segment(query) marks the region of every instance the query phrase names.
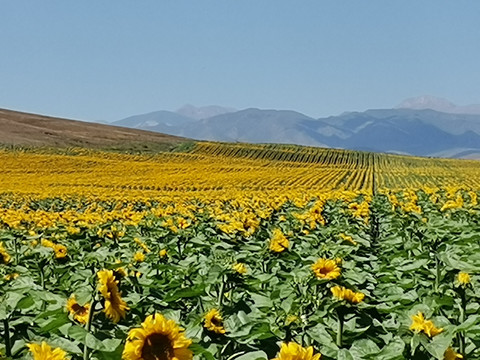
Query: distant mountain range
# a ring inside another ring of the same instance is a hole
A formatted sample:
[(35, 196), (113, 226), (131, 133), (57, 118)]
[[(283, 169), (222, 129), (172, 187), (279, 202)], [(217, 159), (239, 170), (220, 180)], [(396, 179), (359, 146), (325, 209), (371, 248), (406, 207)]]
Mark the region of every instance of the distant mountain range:
[(458, 106), (446, 100), (429, 96), (424, 96), (406, 100), (394, 109), (376, 109), (363, 112), (351, 112), (325, 118), (315, 119), (295, 111), (281, 110), (264, 110), (251, 108), (237, 111), (233, 109), (216, 106), (197, 108), (191, 105), (185, 106), (176, 112), (160, 111), (130, 117), (112, 123), (115, 125), (158, 132), (200, 140), (260, 143), (280, 143), (327, 147), (437, 157), (474, 158), (480, 159), (480, 105)]

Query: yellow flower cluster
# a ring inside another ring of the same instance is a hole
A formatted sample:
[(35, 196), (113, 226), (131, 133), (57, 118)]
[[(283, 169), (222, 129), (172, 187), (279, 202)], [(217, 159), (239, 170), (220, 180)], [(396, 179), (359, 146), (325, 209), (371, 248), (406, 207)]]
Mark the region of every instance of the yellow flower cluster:
[(323, 198), (316, 201), (314, 205), (309, 208), (304, 212), (300, 213), (293, 213), (293, 216), (300, 221), (302, 225), (307, 225), (312, 230), (316, 228), (317, 224), (325, 225), (325, 220), (322, 214), (327, 198)]

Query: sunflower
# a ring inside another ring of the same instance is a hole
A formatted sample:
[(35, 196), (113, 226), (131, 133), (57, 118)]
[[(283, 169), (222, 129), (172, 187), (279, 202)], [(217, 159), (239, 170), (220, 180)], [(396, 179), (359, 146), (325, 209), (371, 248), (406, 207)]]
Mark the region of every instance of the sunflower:
[(46, 239), (42, 239), (41, 241), (41, 245), (45, 247), (47, 247), (53, 249), (55, 254), (55, 257), (59, 259), (65, 258), (67, 255), (67, 248), (63, 245), (59, 244), (55, 244), (55, 243), (51, 241)]
[(341, 269), (337, 265), (337, 261), (335, 260), (321, 258), (315, 263), (311, 266), (312, 270), (317, 278), (319, 279), (332, 280), (338, 278), (341, 274)]
[(90, 308), (90, 304), (86, 304), (82, 306), (76, 301), (75, 295), (72, 295), (67, 301), (66, 308), (68, 312), (72, 315), (75, 320), (82, 324), (86, 324), (88, 320)]
[(63, 245), (59, 244), (55, 244), (53, 248), (55, 253), (55, 257), (59, 259), (64, 258), (67, 256), (67, 248)]
[(130, 329), (122, 356), (122, 360), (190, 360), (194, 357), (192, 351), (188, 349), (192, 342), (190, 339), (186, 338), (182, 328), (181, 328), (172, 320), (168, 320), (160, 314), (155, 314), (147, 317), (140, 328)]
[(2, 263), (6, 264), (10, 262), (11, 257), (8, 253), (4, 247), (2, 242), (0, 242), (0, 258), (2, 262)]
[(282, 343), (280, 351), (277, 355), (278, 356), (272, 360), (318, 360), (322, 357), (320, 353), (313, 355), (314, 351), (313, 347), (303, 348), (302, 346), (292, 342), (288, 343)]
[(105, 300), (104, 312), (105, 312), (107, 317), (111, 319), (113, 322), (117, 323), (120, 319), (125, 317), (125, 311), (130, 309), (129, 308), (126, 303), (121, 297), (118, 287), (118, 282), (115, 278), (112, 270), (100, 270), (97, 275), (100, 283), (99, 289), (101, 293)]
[(59, 348), (52, 349), (45, 341), (40, 344), (26, 344), (32, 354), (34, 360), (66, 360), (66, 352)]
[(423, 331), (427, 336), (432, 337), (436, 336), (437, 335), (443, 331), (443, 328), (437, 328), (431, 320), (425, 320), (424, 316), (422, 312), (420, 312), (416, 315), (411, 315), (412, 323), (410, 326), (410, 330), (414, 331), (418, 333)]
[(136, 262), (143, 262), (145, 259), (145, 254), (142, 252), (136, 252), (134, 255), (133, 260)]
[(452, 347), (448, 347), (445, 352), (444, 355), (444, 360), (452, 360), (463, 359), (463, 356), (460, 354), (455, 352)]
[(412, 315), (411, 317), (412, 323), (410, 326), (410, 330), (417, 332), (419, 332), (423, 330), (423, 327), (425, 320), (424, 316), (422, 312), (420, 312), (416, 315)]
[(347, 235), (344, 233), (340, 233), (339, 236), (341, 239), (346, 241), (354, 245), (357, 245), (357, 243), (354, 239), (353, 241), (353, 237), (349, 235)]
[[(118, 280), (119, 280), (124, 277), (127, 277), (128, 275), (128, 274), (124, 267), (118, 267), (112, 270), (115, 278)], [(123, 262), (119, 259), (118, 258), (115, 262), (115, 264), (120, 264)]]
[(248, 270), (247, 269), (246, 265), (243, 263), (235, 263), (232, 267), (235, 272), (241, 275), (242, 275), (246, 274)]
[(274, 252), (280, 253), (287, 249), (289, 245), (289, 241), (285, 236), (280, 229), (274, 229), (272, 238), (270, 240), (269, 249)]
[(9, 281), (13, 280), (19, 277), (20, 275), (17, 273), (9, 273), (11, 274), (7, 274), (4, 276), (4, 280)]
[(214, 332), (218, 334), (224, 334), (226, 331), (223, 326), (223, 319), (218, 309), (211, 309), (205, 316), (204, 321), (204, 327), (208, 330)]
[(345, 300), (353, 304), (356, 304), (362, 302), (365, 296), (365, 294), (360, 292), (355, 292), (351, 290), (341, 286), (335, 286), (330, 289), (334, 297), (335, 297), (341, 300)]
[(457, 276), (457, 280), (459, 284), (463, 285), (467, 285), (471, 282), (471, 278), (469, 274), (465, 272), (459, 272)]
[(167, 256), (167, 250), (165, 249), (161, 249), (159, 252), (159, 256), (162, 257), (162, 258)]
[(443, 328), (437, 328), (431, 320), (429, 320), (424, 322), (423, 330), (425, 334), (431, 338), (437, 335), (443, 331)]

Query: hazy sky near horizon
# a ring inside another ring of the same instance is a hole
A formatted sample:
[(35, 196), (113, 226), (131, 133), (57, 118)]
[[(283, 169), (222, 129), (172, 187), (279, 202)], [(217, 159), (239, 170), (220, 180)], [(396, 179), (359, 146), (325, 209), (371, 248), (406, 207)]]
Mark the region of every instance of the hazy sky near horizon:
[(392, 108), (406, 98), (427, 94), (446, 98), (460, 105), (480, 102), (480, 1), (398, 0), (339, 1), (309, 0), (212, 0), (74, 1), (2, 0), (0, 6), (0, 107), (55, 116), (94, 121), (113, 121), (132, 115), (159, 110), (175, 110), (187, 103), (199, 106), (215, 104), (240, 109), (252, 107), (295, 110), (314, 117), (336, 115), (344, 111), (361, 111), (371, 108)]

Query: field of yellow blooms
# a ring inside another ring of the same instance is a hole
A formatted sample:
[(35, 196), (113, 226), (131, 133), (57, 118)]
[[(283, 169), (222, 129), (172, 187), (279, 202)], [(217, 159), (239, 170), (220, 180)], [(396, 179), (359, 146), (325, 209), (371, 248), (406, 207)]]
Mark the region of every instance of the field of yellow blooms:
[(0, 359), (61, 360), (65, 359), (128, 360), (324, 360), (480, 359), (480, 253), (478, 249), (480, 237), (480, 162), (409, 157), (281, 145), (260, 145), (197, 143), (190, 151), (153, 154), (125, 154), (76, 149), (63, 150), (0, 150)]

